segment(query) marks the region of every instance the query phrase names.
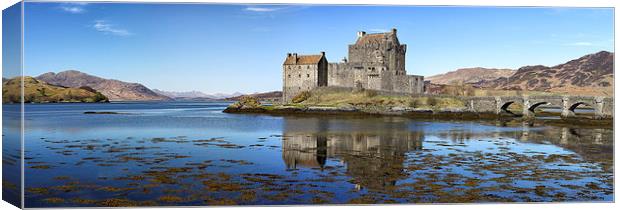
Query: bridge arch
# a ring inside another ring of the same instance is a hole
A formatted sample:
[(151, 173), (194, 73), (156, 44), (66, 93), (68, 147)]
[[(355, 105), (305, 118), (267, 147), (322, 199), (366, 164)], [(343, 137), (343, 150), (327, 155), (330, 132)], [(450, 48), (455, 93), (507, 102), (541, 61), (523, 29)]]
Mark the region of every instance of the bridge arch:
[(500, 109), (502, 112), (503, 113), (507, 113), (512, 115), (517, 116), (518, 114), (511, 111), (510, 106), (514, 104), (520, 104), (522, 106), (523, 104), (519, 101), (506, 101), (501, 105)]
[(584, 105), (587, 106), (592, 107), (591, 104), (584, 102), (580, 101), (580, 102), (573, 103), (573, 104), (569, 106), (568, 110), (574, 113), (576, 108), (580, 106), (580, 105)]
[(551, 105), (551, 103), (549, 102), (544, 101), (542, 102), (538, 102), (531, 105), (530, 106), (528, 109), (529, 111), (534, 112), (536, 109), (537, 108), (542, 105)]

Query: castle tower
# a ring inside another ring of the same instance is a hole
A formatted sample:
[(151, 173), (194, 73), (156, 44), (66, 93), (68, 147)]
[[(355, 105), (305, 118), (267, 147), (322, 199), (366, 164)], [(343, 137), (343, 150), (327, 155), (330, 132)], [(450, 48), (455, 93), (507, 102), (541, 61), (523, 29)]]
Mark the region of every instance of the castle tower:
[(323, 51), (319, 55), (299, 55), (296, 53), (288, 53), (283, 65), (283, 94), (282, 103), (290, 103), (293, 97), (294, 97), (303, 91), (309, 91), (317, 87), (327, 86), (327, 68), (328, 62)]
[(358, 63), (364, 66), (384, 66), (386, 70), (395, 75), (406, 75), (405, 66), (405, 61), (406, 45), (401, 45), (397, 37), (397, 30), (393, 28), (390, 32), (369, 34), (363, 31), (357, 33), (357, 39), (355, 43), (349, 46), (349, 63)]

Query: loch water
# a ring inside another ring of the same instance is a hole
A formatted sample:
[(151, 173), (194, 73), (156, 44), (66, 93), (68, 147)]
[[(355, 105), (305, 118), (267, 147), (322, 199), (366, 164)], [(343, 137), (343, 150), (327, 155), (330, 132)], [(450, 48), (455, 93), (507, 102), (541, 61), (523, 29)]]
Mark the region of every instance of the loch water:
[[(229, 103), (201, 102), (137, 102), (133, 103), (81, 104), (25, 104), (25, 207), (92, 206), (229, 205), (400, 203), (574, 202), (613, 202), (613, 129), (572, 126), (557, 126), (491, 121), (436, 121), (389, 116), (276, 116), (256, 114), (229, 114), (221, 112)], [(84, 112), (113, 112), (117, 114), (84, 114)], [(8, 126), (8, 130), (20, 128)]]

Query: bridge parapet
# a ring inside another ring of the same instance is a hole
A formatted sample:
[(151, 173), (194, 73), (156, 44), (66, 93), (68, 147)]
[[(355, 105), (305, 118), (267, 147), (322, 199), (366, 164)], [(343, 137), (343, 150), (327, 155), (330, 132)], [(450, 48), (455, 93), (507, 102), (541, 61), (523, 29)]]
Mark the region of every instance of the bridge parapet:
[(514, 114), (507, 109), (510, 105), (515, 103), (522, 104), (523, 108), (523, 117), (528, 118), (534, 117), (536, 108), (542, 106), (549, 106), (561, 108), (561, 117), (565, 118), (574, 117), (576, 108), (582, 105), (586, 105), (594, 109), (594, 116), (596, 119), (609, 118), (613, 118), (613, 97), (587, 96), (562, 96), (554, 95), (552, 96), (514, 96), (468, 97), (461, 97), (466, 104), (469, 111), (480, 113), (485, 113), (504, 114), (502, 113)]

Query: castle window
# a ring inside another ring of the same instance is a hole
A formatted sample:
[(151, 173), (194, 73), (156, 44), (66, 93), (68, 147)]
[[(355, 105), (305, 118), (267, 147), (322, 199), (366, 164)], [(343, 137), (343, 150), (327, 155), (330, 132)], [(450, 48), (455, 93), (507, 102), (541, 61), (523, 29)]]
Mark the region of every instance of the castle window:
[(288, 78), (291, 78), (291, 75), (289, 73)]
[(301, 74), (299, 74), (298, 77), (301, 78)]
[(307, 69), (310, 69), (310, 66), (308, 64)]
[(307, 74), (308, 79), (310, 76), (310, 74)]

